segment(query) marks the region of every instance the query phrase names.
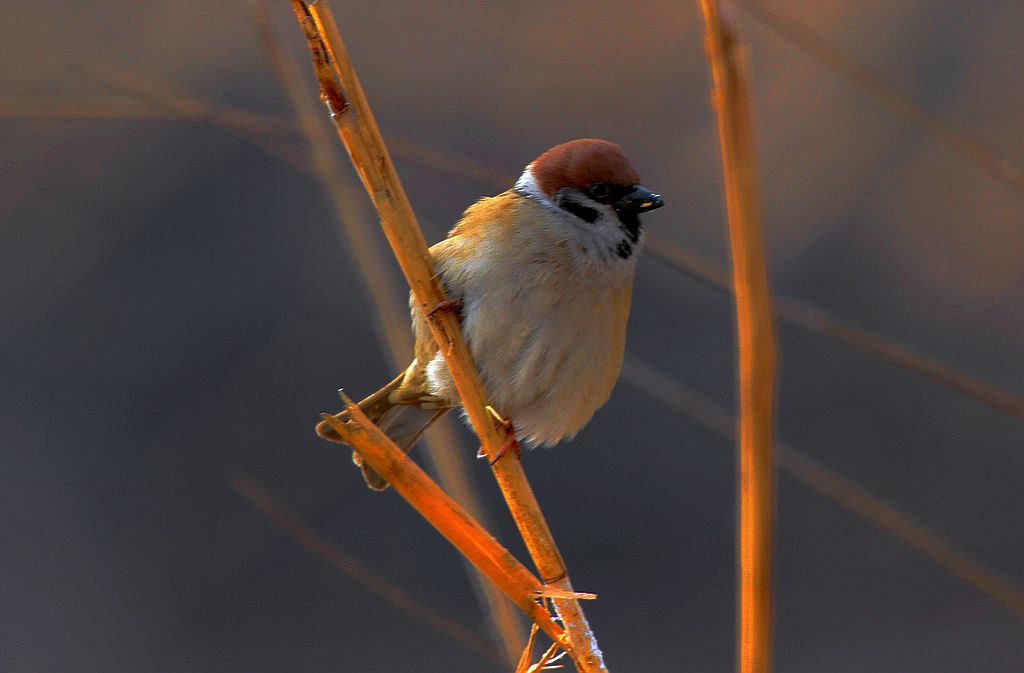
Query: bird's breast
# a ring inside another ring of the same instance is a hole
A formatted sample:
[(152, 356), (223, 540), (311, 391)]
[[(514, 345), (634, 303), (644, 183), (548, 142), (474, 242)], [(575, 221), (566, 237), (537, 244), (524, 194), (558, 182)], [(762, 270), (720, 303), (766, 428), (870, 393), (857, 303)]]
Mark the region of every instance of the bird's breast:
[[(497, 410), (514, 421), (520, 438), (531, 445), (552, 444), (573, 436), (608, 398), (621, 369), (636, 257), (626, 260), (609, 249), (606, 242), (575, 230), (561, 215), (512, 192), (472, 205), (450, 236), (430, 249), (447, 290), (462, 301), (462, 331)], [(442, 357), (437, 353), (426, 370), (434, 390), (454, 398), (455, 392)]]
[(621, 283), (611, 287), (592, 282), (575, 282), (571, 276), (534, 264), (504, 279), (500, 271), (493, 271), (475, 287), (464, 288), (463, 331), (496, 406), (516, 423), (522, 438), (534, 444), (553, 444), (576, 433), (608, 398), (621, 368), (632, 283)]

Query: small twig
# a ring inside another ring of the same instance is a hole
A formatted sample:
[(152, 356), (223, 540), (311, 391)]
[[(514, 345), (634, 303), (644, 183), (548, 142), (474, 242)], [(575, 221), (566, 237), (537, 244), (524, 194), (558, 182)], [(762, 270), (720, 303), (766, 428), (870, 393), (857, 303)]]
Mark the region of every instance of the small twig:
[(352, 421), (344, 422), (327, 413), (321, 417), (383, 477), (429, 522), (484, 574), (519, 606), (553, 641), (567, 645), (564, 632), (552, 619), (550, 615), (534, 598), (541, 589), (541, 583), (447, 494), (376, 426), (365, 415), (356, 404), (342, 394)]
[(124, 121), (192, 121), (202, 123), (210, 123), (209, 114), (195, 114), (179, 110), (170, 105), (157, 105), (131, 101), (76, 101), (1, 99), (0, 104), (0, 119), (17, 119), (37, 121), (76, 121), (80, 120), (99, 121), (103, 120)]
[[(1002, 577), (962, 550), (958, 546), (886, 500), (822, 464), (805, 452), (782, 442), (775, 444), (776, 462), (779, 468), (819, 494), (899, 539), (946, 570), (969, 586), (1007, 608), (1024, 621), (1024, 589), (1018, 583)], [(628, 354), (623, 370), (623, 379), (644, 393), (673, 409), (683, 412), (704, 426), (730, 440), (736, 437), (736, 420), (730, 412), (657, 369)]]
[(552, 643), (552, 645), (546, 650), (537, 663), (531, 666), (527, 669), (527, 673), (536, 673), (542, 670), (550, 663), (554, 660), (555, 656), (559, 649), (558, 643)]
[(85, 74), (113, 89), (178, 115), (182, 119), (213, 124), (229, 130), (269, 155), (281, 160), (304, 172), (310, 172), (309, 161), (305, 157), (283, 142), (284, 137), (296, 133), (295, 125), (287, 120), (228, 107), (199, 98), (183, 94), (164, 84), (150, 81), (124, 73), (108, 63), (93, 59), (78, 63)]
[(515, 669), (515, 673), (527, 673), (530, 662), (538, 628), (536, 624), (532, 624), (527, 642), (524, 647)]
[(504, 171), (452, 152), (405, 138), (401, 139), (389, 137), (390, 148), (396, 156), (404, 161), (440, 172), (487, 184), (502, 191), (515, 182), (516, 177)]
[(349, 553), (326, 541), (306, 525), (265, 488), (247, 475), (236, 473), (230, 477), (231, 487), (305, 547), (360, 585), (382, 598), (398, 609), (492, 660), (499, 663), (503, 662), (493, 645), (468, 628), (430, 608), (391, 581), (385, 578)]
[(115, 90), (175, 111), (184, 116), (195, 119), (204, 119), (208, 122), (247, 132), (282, 135), (291, 135), (295, 133), (294, 125), (287, 121), (266, 115), (224, 106), (214, 106), (197, 101), (191, 96), (183, 95), (167, 85), (143, 80), (121, 72), (106, 62), (94, 59), (76, 61), (84, 73)]
[[(425, 314), (447, 298), (433, 270), (427, 247), (351, 63), (326, 0), (306, 5), (300, 0), (291, 0), (297, 19), (303, 27), (322, 89), (330, 92), (336, 75), (350, 107), (346, 112), (334, 109), (332, 116), (340, 137), (378, 210), (383, 228), (411, 287), (417, 308)], [(572, 588), (564, 563), (519, 461), (492, 461), (492, 469), (525, 543), (546, 584), (571, 592)], [(435, 340), (439, 344), (467, 415), (481, 442), (485, 455), (494, 456), (505, 439), (485, 411), (488, 399), (461, 333), (458, 317), (442, 310), (427, 319)], [(562, 619), (577, 668), (586, 673), (605, 670), (603, 659), (577, 600), (559, 598), (552, 601)], [(319, 45), (326, 46), (333, 75), (326, 74)], [(311, 22), (316, 28), (315, 32), (308, 30)]]
[(701, 0), (706, 30), (706, 47), (714, 84), (713, 101), (717, 116), (733, 270), (733, 282), (737, 319), (739, 386), (739, 522), (738, 597), (739, 601), (738, 666), (739, 673), (766, 673), (771, 670), (773, 623), (772, 600), (772, 557), (774, 514), (773, 410), (776, 356), (772, 313), (760, 226), (759, 195), (745, 63), (739, 48), (737, 31), (716, 0)]

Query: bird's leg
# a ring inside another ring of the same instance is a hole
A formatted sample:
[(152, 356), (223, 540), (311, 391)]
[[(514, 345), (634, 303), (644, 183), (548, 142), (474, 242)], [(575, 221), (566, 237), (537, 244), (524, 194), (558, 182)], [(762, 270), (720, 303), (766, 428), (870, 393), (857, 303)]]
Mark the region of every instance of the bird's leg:
[[(486, 405), (485, 409), (503, 430), (505, 435), (505, 439), (495, 452), (493, 456), (489, 461), (492, 466), (506, 454), (511, 449), (517, 460), (521, 459), (521, 448), (518, 442), (512, 420), (502, 416), (490, 405)], [(483, 450), (483, 446), (477, 456), (484, 457)]]
[(441, 311), (451, 310), (458, 314), (461, 310), (463, 305), (461, 301), (456, 299), (448, 298), (437, 303), (426, 315), (430, 317)]

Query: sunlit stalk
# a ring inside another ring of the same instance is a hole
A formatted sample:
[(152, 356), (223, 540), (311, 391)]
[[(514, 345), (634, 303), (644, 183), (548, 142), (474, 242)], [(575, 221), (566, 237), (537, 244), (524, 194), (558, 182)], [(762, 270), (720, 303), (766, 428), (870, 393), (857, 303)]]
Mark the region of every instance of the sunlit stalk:
[(732, 262), (737, 324), (739, 387), (739, 516), (738, 601), (739, 605), (738, 664), (739, 673), (767, 673), (771, 670), (773, 627), (772, 586), (772, 562), (774, 513), (773, 410), (776, 357), (773, 321), (760, 223), (759, 193), (745, 64), (734, 25), (715, 0), (701, 0), (706, 30), (706, 47), (714, 84), (713, 101), (717, 117)]

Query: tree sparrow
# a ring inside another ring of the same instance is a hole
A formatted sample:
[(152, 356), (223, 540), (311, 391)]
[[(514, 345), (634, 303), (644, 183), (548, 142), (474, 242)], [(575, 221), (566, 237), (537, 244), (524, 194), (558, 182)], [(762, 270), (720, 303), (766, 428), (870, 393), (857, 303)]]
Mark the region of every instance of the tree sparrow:
[[(599, 139), (579, 139), (551, 148), (528, 165), (512, 189), (471, 205), (446, 238), (430, 248), (434, 266), (454, 306), (460, 310), (463, 334), (495, 408), (516, 425), (510, 441), (521, 440), (529, 446), (552, 445), (573, 437), (608, 399), (621, 370), (634, 273), (643, 234), (638, 215), (663, 206), (662, 198), (640, 185), (640, 177), (618, 145)], [(458, 396), (444, 360), (421, 312), (413, 308), (412, 321), (416, 342), (414, 359), (405, 372), (358, 405), (402, 449), (409, 451), (427, 427), (458, 404)], [(381, 491), (389, 484), (354, 452), (353, 461), (361, 467), (368, 486)], [(331, 427), (322, 421), (316, 430), (324, 438), (341, 441)]]

